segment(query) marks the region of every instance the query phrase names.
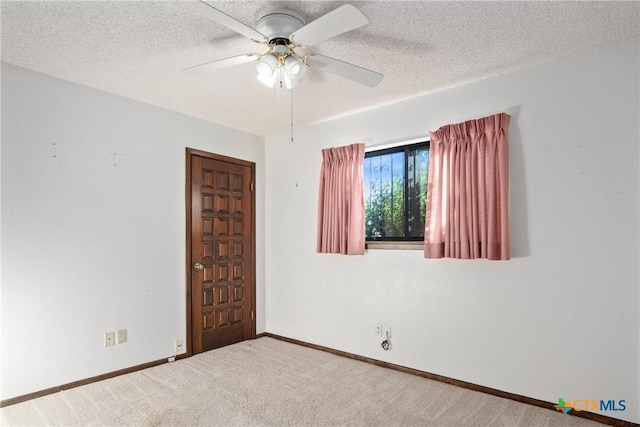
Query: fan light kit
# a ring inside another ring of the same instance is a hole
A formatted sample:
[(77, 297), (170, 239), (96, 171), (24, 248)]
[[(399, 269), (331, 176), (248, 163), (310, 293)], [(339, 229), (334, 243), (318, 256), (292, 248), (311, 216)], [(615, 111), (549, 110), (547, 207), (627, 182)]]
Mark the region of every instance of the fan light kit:
[(298, 81), (305, 73), (308, 66), (305, 56), (298, 54), (295, 49), (301, 47), (290, 40), (292, 33), (304, 26), (305, 22), (300, 14), (284, 9), (279, 9), (267, 13), (258, 20), (256, 30), (265, 36), (267, 41), (257, 41), (268, 46), (269, 50), (257, 60), (258, 80), (272, 88), (277, 80), (288, 89), (295, 87)]
[(308, 66), (306, 63), (306, 57), (298, 55), (294, 50), (295, 46), (291, 43), (283, 44), (287, 42), (285, 39), (277, 39), (267, 53), (263, 54), (258, 60), (256, 67), (258, 72), (258, 80), (270, 87), (273, 87), (275, 82), (278, 80), (284, 84), (287, 90), (296, 86), (297, 81), (304, 75)]
[(216, 70), (239, 64), (255, 61), (258, 74), (258, 80), (269, 87), (275, 87), (279, 90), (288, 90), (296, 87), (308, 68), (325, 71), (370, 87), (375, 87), (383, 78), (382, 74), (340, 60), (314, 53), (304, 53), (310, 46), (367, 24), (368, 20), (358, 9), (350, 5), (343, 5), (312, 22), (307, 24), (301, 15), (287, 9), (279, 9), (268, 12), (259, 18), (255, 30), (203, 1), (183, 3), (190, 9), (268, 48), (263, 54), (249, 53), (217, 60), (189, 67), (183, 70), (187, 73), (196, 73)]

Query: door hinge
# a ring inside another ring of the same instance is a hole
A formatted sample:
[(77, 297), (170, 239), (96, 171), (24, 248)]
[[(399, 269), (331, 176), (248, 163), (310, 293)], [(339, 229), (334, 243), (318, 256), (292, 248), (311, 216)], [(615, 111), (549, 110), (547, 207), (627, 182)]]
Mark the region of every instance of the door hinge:
[(254, 312), (255, 311), (251, 310), (251, 319), (254, 320)]
[(254, 184), (252, 181), (250, 184), (250, 191), (254, 191)]

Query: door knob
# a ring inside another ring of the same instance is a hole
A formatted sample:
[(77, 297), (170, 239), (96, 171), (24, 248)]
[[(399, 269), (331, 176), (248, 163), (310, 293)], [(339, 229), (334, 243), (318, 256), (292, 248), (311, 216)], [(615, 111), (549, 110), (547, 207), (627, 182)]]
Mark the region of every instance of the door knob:
[(203, 264), (199, 263), (195, 263), (193, 266), (194, 269), (200, 271), (204, 269), (204, 268)]

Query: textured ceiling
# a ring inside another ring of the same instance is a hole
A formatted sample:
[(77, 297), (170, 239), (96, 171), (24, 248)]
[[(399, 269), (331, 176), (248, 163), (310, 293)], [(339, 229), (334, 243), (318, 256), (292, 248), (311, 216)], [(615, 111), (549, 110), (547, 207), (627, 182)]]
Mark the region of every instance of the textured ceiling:
[[(254, 63), (248, 63), (198, 76), (184, 75), (181, 68), (247, 52), (261, 52), (259, 47), (236, 33), (188, 10), (180, 2), (166, 1), (1, 1), (1, 23), (2, 61), (263, 136), (269, 136), (290, 128), (291, 107), (277, 104), (275, 92), (257, 81)], [(461, 84), (640, 36), (640, 2), (439, 2), (417, 1), (353, 1), (354, 5), (368, 17), (370, 24), (314, 46), (313, 51), (383, 73), (386, 77), (378, 87), (371, 88), (313, 69), (308, 71), (299, 87), (295, 89), (294, 124), (299, 125), (320, 121), (447, 87)], [(277, 7), (284, 7), (299, 13), (310, 22), (346, 2), (340, 1), (210, 1), (212, 5), (253, 28), (261, 13)]]

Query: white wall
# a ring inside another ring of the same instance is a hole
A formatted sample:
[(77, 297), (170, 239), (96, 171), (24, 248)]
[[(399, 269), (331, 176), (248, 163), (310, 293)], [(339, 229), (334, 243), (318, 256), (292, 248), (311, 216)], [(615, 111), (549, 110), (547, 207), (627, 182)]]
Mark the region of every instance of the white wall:
[[(291, 143), (288, 133), (266, 139), (267, 218), (266, 223), (266, 329), (270, 332), (546, 401), (585, 399), (627, 400), (627, 411), (604, 413), (616, 418), (640, 422), (639, 347), (639, 115), (639, 39), (540, 66), (295, 130), (295, 141)], [(513, 260), (505, 262), (446, 260), (425, 260), (421, 251), (369, 250), (363, 257), (315, 254), (317, 194), (322, 148), (361, 141), (370, 146), (423, 136), (443, 125), (504, 111), (512, 115), (510, 136), (512, 232)], [(373, 331), (376, 322), (391, 325), (393, 349), (383, 352)]]
[[(174, 355), (174, 339), (185, 339), (185, 146), (256, 162), (257, 181), (257, 329), (264, 332), (264, 138), (251, 135), (9, 65), (2, 65), (2, 339), (1, 399), (5, 399)], [(122, 328), (128, 329), (128, 343), (104, 348), (103, 333)]]
[[(4, 64), (2, 68), (2, 374), (1, 400), (172, 355), (175, 338), (184, 338), (184, 146), (188, 146), (257, 162), (258, 331), (267, 331), (539, 399), (626, 399), (627, 411), (606, 415), (638, 422), (640, 390), (639, 189), (639, 39), (552, 63), (297, 130), (294, 143), (287, 133), (267, 139), (266, 152), (261, 138)], [(364, 140), (370, 146), (422, 136), (439, 126), (502, 111), (511, 113), (511, 173), (513, 260), (508, 262), (425, 260), (419, 251), (370, 251), (360, 258), (315, 254), (315, 229), (320, 149)], [(376, 322), (392, 325), (393, 349), (384, 353), (372, 331)], [(120, 328), (129, 329), (129, 343), (104, 349), (101, 334)]]

